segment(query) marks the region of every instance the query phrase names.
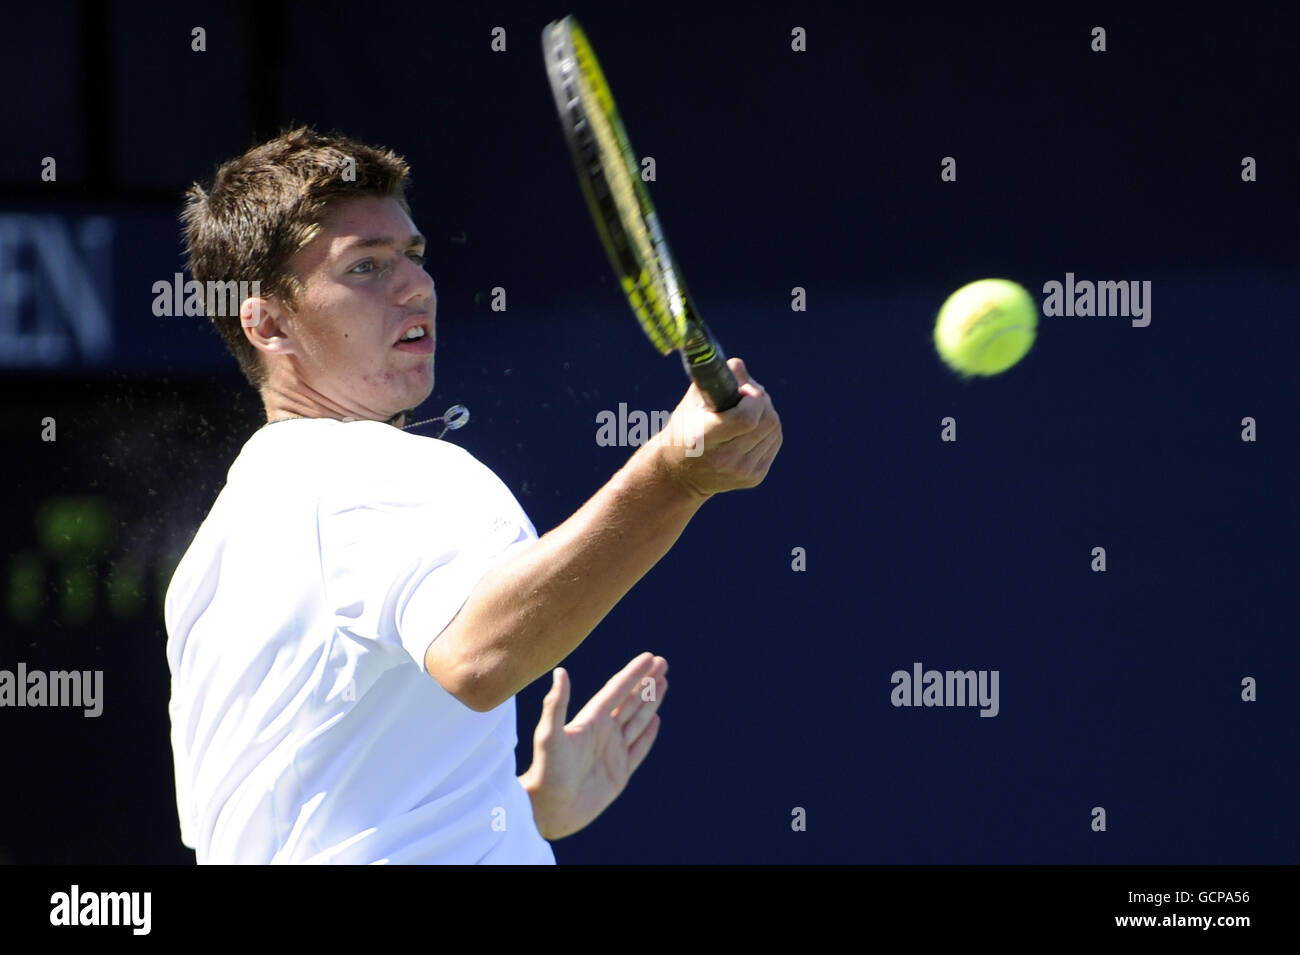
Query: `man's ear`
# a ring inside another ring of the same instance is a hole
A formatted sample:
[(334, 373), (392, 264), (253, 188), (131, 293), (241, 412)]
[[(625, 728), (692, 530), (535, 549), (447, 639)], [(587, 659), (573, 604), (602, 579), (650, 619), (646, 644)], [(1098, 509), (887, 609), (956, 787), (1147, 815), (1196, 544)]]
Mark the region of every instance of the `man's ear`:
[(277, 354), (290, 354), (296, 351), (291, 329), (285, 320), (286, 311), (282, 304), (274, 299), (263, 297), (250, 297), (241, 302), (240, 321), (246, 338), (260, 351)]

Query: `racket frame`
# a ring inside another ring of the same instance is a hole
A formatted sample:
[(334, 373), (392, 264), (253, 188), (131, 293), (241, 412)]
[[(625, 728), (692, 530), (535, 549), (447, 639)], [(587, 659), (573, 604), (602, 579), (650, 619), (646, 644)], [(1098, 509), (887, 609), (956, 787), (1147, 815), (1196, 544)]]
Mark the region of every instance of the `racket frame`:
[[(542, 32), (543, 53), (555, 104), (584, 196), (606, 252), (642, 329), (662, 355), (678, 349), (684, 367), (713, 411), (728, 410), (740, 401), (739, 389), (720, 345), (698, 313), (673, 258), (654, 207), (641, 180), (636, 161), (604, 73), (579, 23), (571, 15), (549, 24)], [(621, 191), (610, 180), (620, 178), (620, 170), (608, 169), (593, 122), (607, 124), (605, 139), (613, 138), (613, 150), (624, 178)], [(643, 235), (631, 234), (625, 221), (629, 216), (644, 227)]]

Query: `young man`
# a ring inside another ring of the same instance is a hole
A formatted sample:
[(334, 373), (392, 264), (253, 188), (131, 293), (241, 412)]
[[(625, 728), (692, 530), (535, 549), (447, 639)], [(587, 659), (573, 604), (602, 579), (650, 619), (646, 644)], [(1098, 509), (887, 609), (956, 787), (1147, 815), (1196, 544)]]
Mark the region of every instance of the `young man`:
[[(559, 664), (675, 542), (692, 516), (712, 494), (759, 484), (782, 443), (780, 422), (770, 399), (733, 358), (744, 399), (723, 415), (709, 411), (692, 385), (664, 429), (567, 521), (540, 538), (513, 496), (492, 472), (457, 446), (400, 431), (407, 417), (433, 390), (436, 298), (404, 194), (408, 166), (393, 153), (303, 128), (283, 135), (220, 167), (211, 189), (191, 188), (183, 216), (194, 279), (257, 282), (260, 293), (243, 301), (237, 318), (212, 318), (265, 405), (268, 422), (243, 447), (218, 498), (174, 574), (165, 605), (172, 687), (170, 711), (182, 840), (202, 863), (339, 862), (554, 863), (549, 843), (586, 826), (618, 796), (655, 741), (668, 663), (647, 652), (637, 656), (566, 725), (569, 682)], [(515, 693), (554, 667), (528, 770), (515, 776)]]

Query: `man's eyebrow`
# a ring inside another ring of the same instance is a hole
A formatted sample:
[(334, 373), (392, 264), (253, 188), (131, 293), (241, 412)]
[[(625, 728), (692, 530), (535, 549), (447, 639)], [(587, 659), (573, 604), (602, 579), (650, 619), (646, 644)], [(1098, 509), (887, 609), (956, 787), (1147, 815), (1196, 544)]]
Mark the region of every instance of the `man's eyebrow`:
[[(382, 246), (392, 246), (398, 244), (398, 240), (390, 236), (379, 236), (362, 239), (348, 246), (347, 251), (351, 251)], [(425, 237), (418, 233), (412, 233), (404, 247), (421, 246), (426, 244)]]

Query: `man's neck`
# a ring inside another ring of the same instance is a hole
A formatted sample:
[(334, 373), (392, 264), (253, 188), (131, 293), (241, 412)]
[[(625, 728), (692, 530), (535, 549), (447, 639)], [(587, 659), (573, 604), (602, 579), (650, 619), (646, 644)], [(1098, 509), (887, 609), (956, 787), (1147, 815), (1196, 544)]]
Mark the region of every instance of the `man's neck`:
[[(268, 411), (267, 424), (290, 420), (301, 419), (307, 420), (314, 419), (330, 419), (344, 421), (375, 420), (377, 419), (352, 418), (348, 417), (342, 418), (335, 418), (331, 415), (304, 415), (282, 412), (272, 412)], [(400, 429), (405, 426), (409, 411), (401, 411), (386, 419), (382, 423), (388, 424)]]
[(262, 391), (262, 398), (268, 423), (296, 419), (309, 419), (318, 418), (345, 421), (371, 420), (402, 428), (410, 418), (413, 409), (404, 409), (384, 418), (362, 414), (349, 413), (342, 406), (331, 406), (325, 402), (302, 400), (272, 392)]

